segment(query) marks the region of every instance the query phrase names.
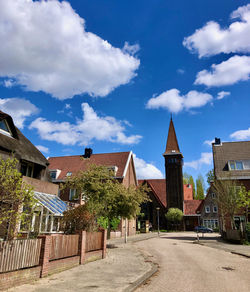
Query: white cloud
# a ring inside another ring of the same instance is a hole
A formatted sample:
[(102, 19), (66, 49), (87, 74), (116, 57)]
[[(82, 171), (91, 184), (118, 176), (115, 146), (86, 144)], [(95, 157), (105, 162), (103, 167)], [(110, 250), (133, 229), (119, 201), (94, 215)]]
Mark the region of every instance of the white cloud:
[(210, 146), (212, 145), (213, 142), (214, 144), (215, 140), (215, 139), (211, 140), (205, 140), (203, 144)]
[(219, 64), (213, 64), (211, 67), (211, 71), (203, 70), (198, 73), (196, 77), (195, 84), (203, 84), (209, 86), (216, 86), (231, 85), (236, 83), (240, 81), (244, 81), (249, 79), (250, 73), (250, 57), (246, 56), (234, 56)]
[(211, 165), (213, 160), (212, 153), (210, 152), (203, 152), (202, 154), (201, 152), (201, 156), (198, 160), (194, 160), (190, 162), (185, 162), (184, 165), (186, 167), (194, 168), (195, 169), (199, 169), (202, 165), (206, 164), (204, 165)]
[(136, 173), (138, 179), (159, 179), (164, 178), (164, 177), (161, 171), (156, 167), (152, 164), (146, 162), (142, 159), (135, 156), (137, 155), (133, 154), (134, 161), (135, 165)]
[(135, 55), (140, 49), (140, 48), (139, 44), (131, 45), (127, 42), (126, 41), (123, 48), (123, 52), (126, 53), (128, 53), (132, 55)]
[(217, 22), (211, 21), (201, 28), (196, 30), (191, 36), (184, 38), (183, 45), (193, 52), (198, 53), (199, 57), (210, 56), (215, 55), (221, 53), (250, 53), (250, 37), (249, 39), (250, 31), (250, 4), (247, 5), (240, 7), (231, 14), (231, 19), (234, 20), (239, 19), (238, 21), (234, 21), (228, 28), (221, 28)]
[(7, 79), (3, 81), (3, 83), (6, 88), (10, 88), (14, 86), (16, 84), (14, 80), (10, 79)]
[(41, 145), (36, 145), (36, 148), (40, 151), (47, 154), (48, 152), (49, 154), (49, 148), (46, 147)]
[(114, 47), (107, 41), (90, 32), (86, 31), (85, 22), (72, 8), (68, 2), (55, 0), (51, 1), (13, 0), (0, 0), (0, 65), (0, 76), (10, 78), (28, 90), (35, 91), (43, 91), (60, 99), (71, 98), (75, 95), (87, 93), (93, 96), (105, 96), (117, 87), (123, 84), (127, 84), (136, 74), (140, 61), (132, 55), (139, 49), (138, 45), (130, 46), (127, 42), (123, 50)]
[(213, 97), (209, 94), (196, 91), (190, 91), (185, 95), (180, 95), (180, 91), (176, 89), (172, 89), (167, 91), (166, 91), (155, 97), (152, 97), (148, 102), (146, 106), (149, 109), (154, 109), (163, 108), (169, 110), (170, 112), (177, 113), (183, 110), (189, 110), (189, 109), (201, 107), (205, 105), (209, 102), (212, 101)]
[(236, 131), (230, 135), (230, 137), (236, 140), (249, 140), (250, 138), (250, 128), (249, 128), (245, 130), (240, 130)]
[(19, 98), (9, 98), (1, 99), (0, 97), (0, 110), (8, 114), (13, 118), (14, 122), (17, 127), (22, 129), (24, 126), (24, 121), (25, 123), (26, 118), (39, 112), (38, 108), (28, 100)]
[(185, 72), (185, 70), (184, 69), (177, 69), (177, 73), (181, 74), (182, 76)]
[(227, 96), (228, 96), (232, 93), (224, 91), (223, 91), (219, 92), (218, 92), (217, 96), (217, 100), (220, 100)]
[(49, 121), (41, 117), (32, 122), (29, 129), (36, 129), (43, 140), (55, 141), (64, 145), (76, 145), (74, 144), (86, 145), (91, 144), (93, 140), (106, 141), (123, 144), (138, 144), (142, 137), (140, 135), (136, 135), (126, 136), (125, 131), (124, 123), (115, 119), (116, 118), (108, 116), (102, 117), (98, 116), (94, 109), (86, 103), (82, 103), (83, 118), (77, 120), (76, 124), (71, 124), (67, 122)]

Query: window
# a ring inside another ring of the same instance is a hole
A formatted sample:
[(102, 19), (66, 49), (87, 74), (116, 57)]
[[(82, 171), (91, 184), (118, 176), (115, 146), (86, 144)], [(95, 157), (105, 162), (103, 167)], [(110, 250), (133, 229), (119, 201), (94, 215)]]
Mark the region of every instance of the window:
[(217, 206), (213, 206), (213, 212), (216, 213), (218, 212), (218, 210)]
[(29, 177), (33, 177), (33, 173), (34, 165), (31, 163), (25, 162), (21, 162), (21, 166), (20, 171), (22, 175)]
[(5, 120), (1, 120), (0, 123), (0, 132), (6, 135), (11, 136), (11, 132), (7, 123)]
[(76, 189), (70, 189), (69, 196), (69, 200), (75, 200), (79, 199), (79, 194)]
[(205, 213), (210, 213), (210, 206), (205, 206)]
[(228, 162), (229, 170), (250, 170), (250, 160), (238, 160), (234, 161), (230, 161)]
[(66, 176), (68, 177), (72, 176), (72, 172), (67, 172)]
[(218, 219), (209, 219), (207, 220), (203, 220), (203, 225), (206, 227), (210, 228), (214, 229), (212, 228), (217, 228), (218, 226)]
[(215, 193), (211, 193), (211, 196), (214, 200), (215, 196)]
[(50, 171), (50, 175), (51, 179), (56, 179), (56, 176), (57, 172), (55, 171)]

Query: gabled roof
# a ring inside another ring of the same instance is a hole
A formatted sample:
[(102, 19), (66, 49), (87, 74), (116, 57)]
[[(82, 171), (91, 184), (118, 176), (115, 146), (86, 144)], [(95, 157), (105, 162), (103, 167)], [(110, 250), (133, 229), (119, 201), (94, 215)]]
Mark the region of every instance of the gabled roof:
[[(160, 202), (162, 206), (166, 208), (167, 207), (167, 203), (166, 184), (166, 180), (164, 179), (147, 179), (143, 180), (138, 180), (139, 184), (146, 182), (151, 189), (156, 199)], [(190, 189), (189, 185), (184, 185), (183, 192), (184, 190), (184, 199), (191, 200), (190, 197), (192, 197), (192, 185)]]
[(196, 213), (201, 211), (201, 209), (202, 205), (204, 200), (184, 200), (184, 215), (189, 216), (187, 215), (193, 216), (198, 214)]
[(172, 119), (172, 116), (170, 121), (168, 135), (166, 149), (163, 155), (178, 154), (180, 154), (180, 151), (178, 143), (174, 126)]
[(69, 171), (73, 175), (80, 171), (86, 171), (91, 164), (107, 166), (111, 167), (112, 166), (118, 166), (117, 172), (115, 176), (121, 178), (125, 176), (128, 166), (130, 160), (132, 156), (132, 152), (118, 152), (114, 153), (93, 154), (88, 158), (84, 158), (83, 155), (66, 156), (58, 157), (50, 157), (48, 160), (50, 164), (49, 167), (50, 170), (54, 170), (58, 169), (62, 171), (60, 173), (56, 180), (65, 180)]
[(162, 206), (166, 208), (167, 207), (166, 192), (166, 183), (165, 179), (147, 179), (145, 180), (139, 180), (138, 183), (141, 184), (144, 182), (146, 182), (151, 189), (154, 195), (157, 200)]
[(230, 170), (229, 172), (228, 165), (228, 161), (233, 160), (250, 160), (250, 141), (241, 141), (239, 142), (224, 142), (218, 145), (217, 144), (213, 144), (212, 148), (213, 152), (213, 156), (215, 175), (217, 179), (229, 177), (230, 178), (250, 178), (250, 170)]
[(0, 111), (0, 120), (6, 120), (11, 131), (13, 137), (5, 135), (0, 132), (0, 149), (11, 154), (12, 152), (16, 158), (26, 160), (46, 167), (48, 163), (47, 159), (42, 154), (15, 126), (11, 117), (7, 114)]

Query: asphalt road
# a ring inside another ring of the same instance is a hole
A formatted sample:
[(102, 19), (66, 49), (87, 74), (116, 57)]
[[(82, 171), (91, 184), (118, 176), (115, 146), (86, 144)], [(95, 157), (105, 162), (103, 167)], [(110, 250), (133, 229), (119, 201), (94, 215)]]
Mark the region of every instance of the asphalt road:
[(158, 292), (164, 291), (199, 292), (203, 291), (224, 292), (241, 292), (250, 292), (250, 259), (237, 255), (232, 254), (225, 250), (194, 244), (192, 239), (188, 233), (170, 233), (161, 237), (135, 243), (135, 245), (147, 254), (152, 255), (151, 260), (159, 264), (159, 271), (144, 284), (135, 291), (138, 292), (153, 291)]

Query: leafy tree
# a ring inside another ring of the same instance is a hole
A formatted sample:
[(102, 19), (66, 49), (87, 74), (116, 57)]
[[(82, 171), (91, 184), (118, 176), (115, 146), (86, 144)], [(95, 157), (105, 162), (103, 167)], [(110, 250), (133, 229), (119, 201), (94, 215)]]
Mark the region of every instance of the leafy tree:
[(192, 176), (190, 174), (188, 182), (191, 186), (192, 184), (193, 192), (193, 196), (195, 199), (196, 195), (196, 190), (194, 180)]
[(181, 222), (183, 217), (183, 213), (180, 209), (176, 208), (170, 208), (166, 214), (165, 215), (167, 219), (172, 225), (176, 224), (176, 225), (180, 223)]
[(95, 221), (95, 217), (94, 214), (90, 213), (88, 210), (87, 204), (83, 205), (81, 205), (75, 208), (68, 210), (63, 213), (63, 221), (65, 225), (65, 232), (68, 233), (74, 233), (77, 231), (81, 230), (92, 231), (96, 229), (97, 229), (97, 225)]
[(246, 222), (248, 223), (248, 218), (250, 203), (250, 190), (247, 191), (245, 187), (246, 186), (241, 186), (239, 193), (237, 204), (239, 207), (244, 209), (246, 218)]
[(210, 185), (212, 181), (213, 183), (215, 178), (214, 172), (213, 168), (212, 170), (208, 171), (207, 175), (206, 173), (207, 181), (208, 185)]
[(200, 200), (204, 199), (204, 188), (205, 186), (203, 176), (200, 174), (196, 180), (196, 186), (197, 192), (196, 190), (196, 195), (195, 199)]
[(221, 219), (222, 217), (223, 228), (225, 231), (225, 225), (227, 218), (230, 220), (232, 229), (235, 229), (234, 214), (235, 216), (240, 209), (243, 205), (247, 209), (249, 205), (249, 192), (246, 192), (245, 188), (238, 185), (237, 184), (235, 180), (215, 180), (213, 186), (216, 192), (216, 200), (220, 211)]
[(79, 190), (85, 201), (87, 210), (97, 218), (104, 218), (98, 220), (104, 222), (106, 217), (108, 222), (108, 234), (111, 229), (111, 222), (118, 218), (125, 218), (130, 219), (140, 213), (140, 205), (144, 202), (148, 201), (147, 192), (147, 187), (145, 186), (135, 187), (137, 186), (131, 186), (127, 188), (116, 179), (114, 177), (114, 173), (106, 167), (102, 166), (91, 165), (87, 171), (77, 173), (76, 175), (68, 178), (62, 189), (66, 189), (73, 188)]
[(0, 225), (4, 226), (8, 226), (7, 239), (12, 239), (16, 232), (17, 223), (21, 222), (21, 226), (30, 223), (31, 213), (32, 208), (35, 202), (33, 196), (33, 192), (31, 186), (23, 182), (21, 174), (17, 169), (18, 161), (13, 158), (9, 158), (6, 160), (0, 159)]

